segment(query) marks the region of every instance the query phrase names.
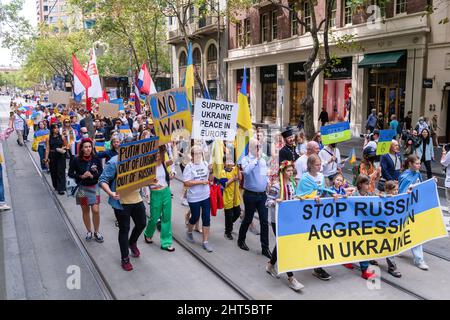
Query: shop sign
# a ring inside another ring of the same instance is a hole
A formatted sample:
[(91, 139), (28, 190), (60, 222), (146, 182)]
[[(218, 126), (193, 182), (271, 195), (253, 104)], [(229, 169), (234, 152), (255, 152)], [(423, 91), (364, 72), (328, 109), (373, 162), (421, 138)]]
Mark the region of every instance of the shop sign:
[(433, 79), (431, 78), (427, 78), (423, 79), (423, 88), (433, 88)]
[(352, 57), (344, 57), (346, 58), (341, 58), (341, 62), (339, 64), (332, 67), (328, 69), (329, 73), (329, 75), (325, 74), (325, 79), (348, 79), (352, 77)]
[(260, 81), (264, 83), (275, 83), (277, 79), (277, 66), (275, 65), (276, 66), (271, 66), (261, 67), (260, 70)]
[(289, 64), (289, 81), (305, 81), (305, 73), (303, 65), (304, 65), (304, 62), (299, 62), (301, 63), (293, 63)]

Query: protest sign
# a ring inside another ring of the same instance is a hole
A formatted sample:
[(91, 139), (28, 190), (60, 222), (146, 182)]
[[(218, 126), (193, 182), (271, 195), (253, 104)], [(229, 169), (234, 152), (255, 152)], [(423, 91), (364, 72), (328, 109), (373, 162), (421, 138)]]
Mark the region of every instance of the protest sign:
[(50, 90), (49, 93), (49, 99), (48, 97), (49, 102), (59, 104), (64, 104), (69, 105), (71, 98), (71, 92), (59, 91)]
[(436, 181), (428, 180), (415, 186), (410, 194), (406, 193), (390, 197), (351, 197), (340, 199), (335, 202), (332, 198), (322, 199), (319, 204), (312, 200), (295, 200), (281, 202), (277, 208), (277, 233), (278, 273), (377, 259), (395, 255), (430, 240), (448, 236), (443, 219), (438, 196)]
[(395, 130), (389, 129), (387, 130), (380, 130), (379, 133), (379, 139), (378, 139), (376, 155), (381, 155), (389, 153), (389, 151), (392, 141), (394, 138), (396, 134)]
[(238, 104), (221, 101), (209, 100), (208, 99), (196, 98), (193, 124), (192, 139), (209, 140), (214, 140), (216, 139), (228, 141), (233, 141), (235, 137), (237, 128), (237, 118)]
[(100, 102), (98, 112), (99, 117), (104, 118), (102, 117), (110, 118), (117, 117), (119, 112), (119, 105), (114, 103)]
[(321, 127), (320, 132), (321, 130), (322, 143), (325, 145), (346, 141), (351, 139), (351, 134), (349, 122), (339, 122), (334, 124), (326, 126)]
[(110, 103), (115, 104), (117, 104), (119, 107), (119, 111), (124, 110), (124, 108), (123, 99), (119, 98), (121, 99), (112, 99), (111, 98)]
[(119, 194), (124, 194), (150, 184), (150, 181), (156, 177), (156, 158), (159, 146), (158, 137), (152, 137), (150, 138), (128, 143), (122, 144), (119, 151), (117, 168), (116, 189)]
[(156, 134), (160, 139), (160, 144), (166, 144), (172, 140), (172, 135), (175, 131), (184, 129), (191, 132), (192, 124), (191, 114), (185, 88), (176, 88), (151, 95), (147, 97), (155, 127)]

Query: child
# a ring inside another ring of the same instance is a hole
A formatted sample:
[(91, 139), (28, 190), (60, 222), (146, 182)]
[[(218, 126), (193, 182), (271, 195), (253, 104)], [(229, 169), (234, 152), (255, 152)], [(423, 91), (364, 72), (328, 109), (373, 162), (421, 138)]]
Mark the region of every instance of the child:
[(355, 188), (349, 187), (341, 173), (339, 173), (334, 176), (333, 181), (333, 185), (329, 188), (337, 194), (346, 197), (352, 194), (355, 190)]
[(225, 166), (220, 175), (220, 179), (225, 185), (223, 193), (223, 198), (225, 218), (225, 232), (224, 236), (229, 240), (233, 240), (232, 234), (233, 226), (234, 222), (239, 218), (241, 209), (240, 204), (239, 182), (241, 179), (241, 174), (237, 166), (235, 166), (233, 160), (230, 158), (226, 160)]
[[(385, 196), (389, 197), (398, 194), (398, 182), (396, 181), (390, 180), (385, 183)], [(388, 272), (393, 276), (397, 278), (401, 278), (401, 273), (397, 270), (397, 266), (395, 262), (394, 257), (387, 257), (386, 259), (388, 266)]]
[[(353, 195), (356, 196), (373, 196), (374, 194), (370, 192), (369, 193), (370, 183), (370, 178), (366, 175), (360, 174), (356, 180), (356, 183), (357, 191), (355, 191)], [(374, 272), (370, 272), (367, 270), (369, 265), (369, 261), (362, 261), (359, 263), (362, 272), (361, 277), (367, 280), (376, 277), (375, 273)], [(344, 264), (344, 266), (350, 269), (354, 269), (352, 264)]]
[[(293, 162), (285, 160), (281, 163), (279, 171), (280, 173), (278, 181), (273, 184), (268, 192), (266, 204), (269, 210), (269, 214), (273, 231), (276, 237), (276, 221), (275, 219), (276, 203), (286, 200), (290, 200), (294, 199), (295, 193), (294, 166)], [(266, 267), (266, 272), (274, 277), (279, 278), (274, 266), (277, 261), (277, 247), (275, 246), (272, 253), (272, 257)], [(301, 283), (297, 281), (292, 272), (288, 272), (287, 274), (289, 282), (289, 287), (295, 291), (299, 291), (305, 287)]]

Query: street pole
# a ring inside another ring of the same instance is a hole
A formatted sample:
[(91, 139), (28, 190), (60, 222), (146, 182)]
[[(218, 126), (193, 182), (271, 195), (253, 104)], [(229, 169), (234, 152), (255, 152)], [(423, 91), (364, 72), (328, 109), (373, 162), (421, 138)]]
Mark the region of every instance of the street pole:
[(220, 0), (217, 0), (217, 20), (218, 28), (217, 35), (218, 39), (217, 44), (218, 42), (217, 55), (217, 66), (216, 70), (217, 76), (216, 82), (217, 88), (217, 93), (216, 100), (220, 100), (221, 98), (221, 92), (220, 83), (221, 85), (220, 76)]

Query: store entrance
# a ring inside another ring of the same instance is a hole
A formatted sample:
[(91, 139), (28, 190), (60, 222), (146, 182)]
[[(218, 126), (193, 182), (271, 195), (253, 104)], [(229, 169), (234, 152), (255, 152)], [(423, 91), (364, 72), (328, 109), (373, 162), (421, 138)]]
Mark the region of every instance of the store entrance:
[[(399, 94), (400, 90), (398, 87), (378, 86), (376, 88), (376, 99), (375, 103), (377, 112), (377, 116), (380, 112), (383, 116), (383, 120), (384, 128), (389, 128), (390, 116), (394, 113), (398, 118), (401, 113), (400, 112), (401, 101)], [(403, 117), (403, 113), (401, 117)]]

